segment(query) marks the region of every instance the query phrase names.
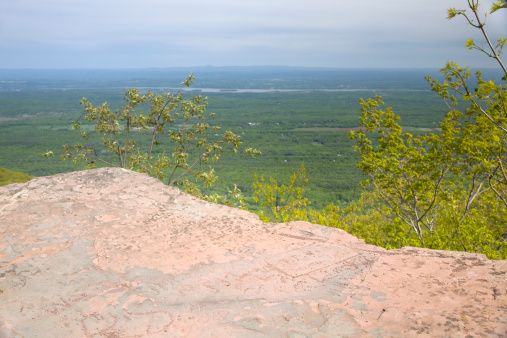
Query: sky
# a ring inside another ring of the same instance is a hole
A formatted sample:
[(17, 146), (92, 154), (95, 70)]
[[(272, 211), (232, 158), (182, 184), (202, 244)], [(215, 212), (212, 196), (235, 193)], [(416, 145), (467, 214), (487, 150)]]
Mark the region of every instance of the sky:
[[(483, 41), (478, 31), (467, 25), (463, 17), (447, 20), (447, 9), (451, 7), (465, 9), (467, 0), (225, 0), (0, 0), (0, 68), (132, 68), (214, 66), (249, 66), (260, 65), (353, 68), (442, 68), (448, 60), (477, 67), (496, 67), (492, 60), (464, 47), (465, 40), (472, 37), (478, 42)], [(493, 39), (507, 35), (507, 10), (501, 10), (488, 17), (486, 28)], [(482, 0), (482, 10), (488, 10), (492, 1)]]

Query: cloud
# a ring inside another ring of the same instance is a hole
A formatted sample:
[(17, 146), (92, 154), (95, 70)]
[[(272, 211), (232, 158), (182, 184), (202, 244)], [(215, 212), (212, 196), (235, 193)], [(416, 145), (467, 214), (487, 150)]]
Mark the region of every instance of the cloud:
[[(52, 67), (63, 64), (79, 67), (130, 67), (153, 63), (157, 66), (192, 65), (215, 64), (220, 65), (273, 64), (290, 63), (303, 66), (368, 67), (391, 67), (403, 64), (407, 66), (432, 66), (435, 53), (450, 53), (462, 47), (465, 39), (475, 33), (460, 19), (446, 21), (446, 8), (464, 6), (464, 0), (427, 0), (423, 1), (383, 0), (344, 1), (340, 0), (258, 0), (254, 1), (208, 0), (175, 1), (171, 0), (3, 0), (0, 6), (0, 48), (4, 51), (0, 58), (4, 66), (20, 67), (30, 59), (26, 54), (38, 55), (26, 64), (27, 67)], [(506, 17), (501, 13), (489, 23), (491, 28), (501, 31)]]

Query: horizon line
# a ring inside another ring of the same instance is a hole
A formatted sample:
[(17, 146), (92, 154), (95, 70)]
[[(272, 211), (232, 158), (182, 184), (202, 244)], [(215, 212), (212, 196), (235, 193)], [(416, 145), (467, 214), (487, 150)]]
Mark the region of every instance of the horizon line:
[[(234, 69), (247, 68), (271, 68), (294, 69), (334, 70), (415, 70), (436, 69), (440, 69), (443, 67), (337, 67), (315, 66), (295, 66), (273, 65), (267, 65), (231, 66), (222, 66), (207, 65), (203, 66), (178, 66), (156, 67), (126, 67), (122, 68), (106, 67), (64, 67), (60, 68), (54, 67), (0, 67), (0, 70), (4, 71), (29, 70), (39, 71), (54, 70), (104, 70), (115, 71), (138, 70), (155, 70), (200, 69), (206, 68), (211, 69), (221, 69), (230, 68)], [(481, 69), (496, 69), (493, 67), (487, 67)]]

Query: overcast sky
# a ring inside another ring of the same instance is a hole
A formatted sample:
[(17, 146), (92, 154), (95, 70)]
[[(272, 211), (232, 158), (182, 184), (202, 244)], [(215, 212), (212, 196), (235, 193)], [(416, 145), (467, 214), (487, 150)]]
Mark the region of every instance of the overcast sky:
[[(465, 8), (466, 0), (143, 0), (0, 0), (0, 68), (134, 68), (214, 65), (221, 66), (272, 65), (351, 68), (443, 67), (448, 59), (478, 67), (495, 67), (494, 63), (464, 47), (465, 39), (475, 37), (480, 41), (479, 35), (460, 18), (448, 21), (446, 9), (450, 7)], [(507, 10), (501, 10), (488, 18), (488, 29), (493, 38), (507, 35)], [(489, 9), (491, 1), (483, 1), (483, 10)]]

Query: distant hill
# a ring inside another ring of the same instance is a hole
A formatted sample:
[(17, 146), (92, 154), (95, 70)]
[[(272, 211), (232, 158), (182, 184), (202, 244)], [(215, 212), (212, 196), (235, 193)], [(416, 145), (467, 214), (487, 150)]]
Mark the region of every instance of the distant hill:
[(9, 185), (7, 184), (16, 183), (20, 183), (29, 181), (35, 176), (30, 176), (21, 172), (19, 172), (7, 169), (0, 167), (0, 186)]

